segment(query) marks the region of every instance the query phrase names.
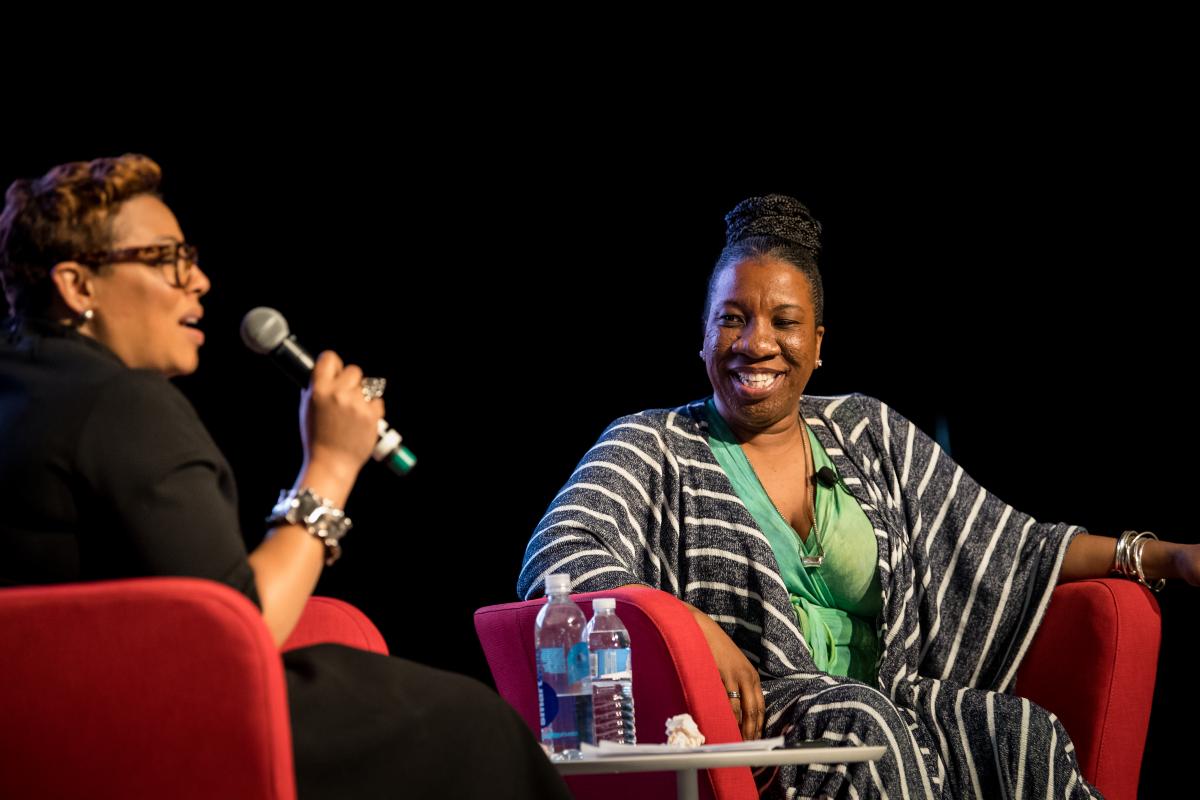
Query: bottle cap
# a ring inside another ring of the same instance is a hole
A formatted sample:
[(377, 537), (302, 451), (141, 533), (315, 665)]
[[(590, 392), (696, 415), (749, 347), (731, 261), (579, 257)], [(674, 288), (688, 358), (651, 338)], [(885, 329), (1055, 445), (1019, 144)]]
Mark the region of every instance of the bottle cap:
[(597, 598), (592, 601), (593, 611), (608, 610), (615, 610), (615, 599), (611, 598)]
[(569, 593), (571, 588), (571, 583), (569, 574), (565, 573), (548, 574), (545, 583), (546, 591), (546, 595)]

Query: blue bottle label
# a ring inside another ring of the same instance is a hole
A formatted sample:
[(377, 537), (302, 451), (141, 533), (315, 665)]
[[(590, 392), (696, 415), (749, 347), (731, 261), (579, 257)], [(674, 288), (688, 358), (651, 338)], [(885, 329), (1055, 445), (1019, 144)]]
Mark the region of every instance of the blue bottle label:
[(545, 674), (563, 674), (568, 672), (566, 660), (563, 649), (559, 647), (547, 648), (542, 649), (538, 652), (540, 671)]
[(587, 644), (583, 642), (578, 642), (571, 648), (567, 658), (567, 674), (569, 683), (573, 684), (587, 677), (589, 673), (589, 654)]
[(630, 671), (630, 648), (613, 648), (598, 651), (591, 656), (595, 661), (592, 671), (593, 676), (603, 676)]

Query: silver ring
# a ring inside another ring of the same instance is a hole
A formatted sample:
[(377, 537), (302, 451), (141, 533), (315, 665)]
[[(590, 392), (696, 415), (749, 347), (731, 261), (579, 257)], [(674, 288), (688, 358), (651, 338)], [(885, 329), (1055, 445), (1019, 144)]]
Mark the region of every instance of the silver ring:
[(364, 377), (361, 382), (361, 389), (364, 399), (369, 402), (382, 397), (386, 387), (386, 379), (379, 377)]
[(732, 699), (740, 699), (740, 692), (735, 690), (735, 691), (727, 691), (728, 696)]

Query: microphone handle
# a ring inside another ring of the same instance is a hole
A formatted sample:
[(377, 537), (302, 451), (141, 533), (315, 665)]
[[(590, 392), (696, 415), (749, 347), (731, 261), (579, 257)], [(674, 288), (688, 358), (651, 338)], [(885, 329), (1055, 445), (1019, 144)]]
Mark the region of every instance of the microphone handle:
[[(390, 427), (385, 420), (380, 420), (378, 428), (379, 439), (372, 454), (373, 459), (384, 463), (395, 473), (402, 476), (407, 475), (416, 464), (416, 459), (410, 450), (402, 445), (400, 434)], [(289, 378), (302, 387), (308, 386), (315, 363), (311, 355), (300, 345), (294, 335), (289, 335), (272, 353), (272, 360)]]
[(291, 335), (284, 339), (272, 353), (272, 360), (289, 378), (302, 387), (308, 386), (315, 363), (311, 356), (298, 342), (295, 336)]
[(379, 438), (372, 454), (373, 459), (384, 463), (396, 474), (403, 476), (409, 473), (416, 463), (416, 458), (408, 449), (401, 444), (401, 435), (389, 426), (386, 420), (381, 419), (378, 423), (378, 432)]

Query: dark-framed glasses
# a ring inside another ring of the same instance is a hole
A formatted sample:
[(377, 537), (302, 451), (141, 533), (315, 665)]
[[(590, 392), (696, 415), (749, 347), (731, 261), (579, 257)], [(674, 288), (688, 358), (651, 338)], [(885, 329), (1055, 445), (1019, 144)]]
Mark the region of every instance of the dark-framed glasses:
[(194, 268), (198, 263), (198, 248), (193, 244), (177, 242), (139, 246), (107, 251), (88, 253), (75, 257), (75, 261), (93, 267), (109, 264), (128, 263), (138, 263), (158, 267), (163, 270), (164, 278), (175, 287), (186, 288), (191, 280)]

